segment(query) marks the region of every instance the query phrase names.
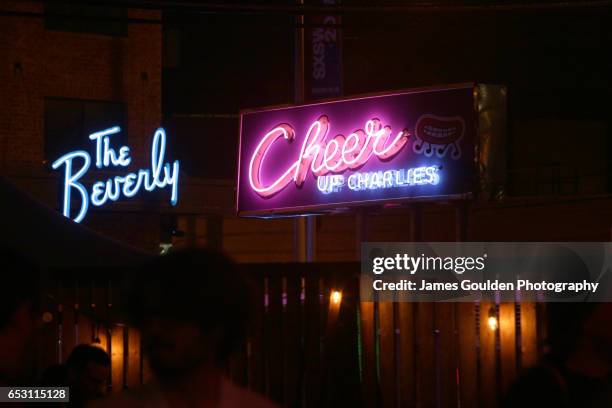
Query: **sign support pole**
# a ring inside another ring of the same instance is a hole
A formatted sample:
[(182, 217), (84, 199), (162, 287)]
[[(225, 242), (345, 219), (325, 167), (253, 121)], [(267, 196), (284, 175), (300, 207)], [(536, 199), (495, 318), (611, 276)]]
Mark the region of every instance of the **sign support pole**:
[[(306, 216), (294, 218), (294, 257), (296, 262), (312, 262), (315, 260), (316, 248), (316, 229), (315, 216)], [(305, 36), (304, 29), (304, 15), (299, 15), (296, 20), (294, 52), (294, 103), (299, 104), (304, 102), (304, 40)], [(303, 5), (305, 0), (297, 0), (297, 5)]]
[(457, 204), (455, 208), (456, 229), (456, 242), (462, 242), (467, 241), (468, 237), (469, 211), (468, 202), (462, 201)]
[(368, 224), (367, 220), (368, 214), (368, 208), (359, 208), (356, 212), (356, 243), (355, 241), (356, 247), (357, 260), (361, 262), (361, 249), (362, 243), (368, 240)]
[(423, 223), (423, 207), (421, 203), (413, 203), (410, 208), (411, 226), (411, 242), (421, 242), (424, 240)]

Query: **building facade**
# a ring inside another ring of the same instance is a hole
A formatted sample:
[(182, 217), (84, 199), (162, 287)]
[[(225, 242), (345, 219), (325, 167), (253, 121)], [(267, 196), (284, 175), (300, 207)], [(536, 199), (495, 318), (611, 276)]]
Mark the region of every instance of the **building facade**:
[[(286, 261), (296, 260), (299, 225), (292, 219), (262, 220), (237, 218), (234, 210), (235, 184), (228, 169), (237, 166), (233, 147), (238, 137), (238, 117), (233, 95), (251, 95), (239, 104), (254, 104), (255, 93), (231, 88), (220, 108), (232, 112), (186, 112), (190, 100), (214, 101), (219, 90), (208, 87), (214, 77), (193, 75), (209, 63), (192, 38), (198, 27), (185, 29), (182, 51), (162, 74), (162, 55), (174, 55), (163, 37), (162, 11), (152, 10), (118, 9), (99, 6), (56, 6), (35, 2), (6, 2), (1, 3), (0, 52), (4, 64), (0, 72), (0, 172), (48, 206), (61, 209), (61, 172), (51, 171), (50, 163), (65, 152), (92, 145), (86, 135), (117, 124), (122, 127), (121, 141), (131, 147), (132, 168), (148, 167), (151, 137), (159, 125), (168, 127), (168, 155), (187, 159), (193, 164), (181, 173), (178, 206), (170, 206), (167, 191), (151, 192), (89, 211), (85, 226), (142, 249), (157, 251), (161, 244), (188, 245), (209, 245), (222, 248), (241, 262)], [(357, 261), (361, 240), (393, 241), (414, 239), (415, 222), (423, 229), (422, 239), (437, 240), (608, 240), (612, 215), (607, 209), (609, 203), (609, 121), (603, 114), (578, 111), (553, 114), (541, 107), (532, 109), (522, 102), (536, 98), (536, 94), (520, 99), (527, 87), (525, 77), (509, 71), (507, 80), (510, 94), (508, 177), (504, 195), (488, 201), (475, 200), (464, 210), (449, 202), (391, 209), (371, 208), (359, 214), (317, 216), (315, 223), (315, 261)], [(387, 77), (388, 83), (366, 82), (362, 69), (384, 69), (367, 63), (353, 64), (357, 57), (369, 55), (370, 40), (351, 37), (356, 25), (347, 19), (345, 33), (355, 45), (344, 49), (346, 91), (353, 93), (415, 85), (413, 77), (397, 73)], [(258, 75), (268, 78), (252, 86), (279, 90), (273, 95), (263, 95), (261, 104), (278, 103), (289, 99), (290, 65), (279, 64), (284, 59), (290, 60), (292, 42), (283, 40), (270, 49), (283, 73), (274, 77), (271, 68), (259, 67)], [(474, 71), (468, 63), (455, 70), (441, 70), (446, 76), (420, 79), (424, 81), (454, 81), (485, 76), (497, 65), (487, 62)], [(520, 16), (511, 15), (500, 22), (509, 26), (500, 38), (510, 45), (525, 33), (508, 28)], [(186, 89), (186, 74), (192, 75), (195, 88), (183, 102), (177, 89)], [(599, 17), (586, 16), (575, 22), (568, 17), (557, 17), (572, 27)], [(427, 58), (445, 66), (452, 57), (435, 54)], [(270, 27), (270, 36), (276, 38), (279, 30), (292, 30), (291, 24)], [(227, 169), (216, 175), (196, 168), (219, 168), (220, 159)], [(162, 115), (162, 75), (169, 95)], [(236, 48), (249, 39), (239, 33), (232, 36)], [(469, 42), (478, 34), (467, 30), (458, 40)], [(435, 38), (437, 42), (459, 28), (448, 27)], [(224, 20), (211, 20), (209, 29), (220, 29)], [(535, 44), (546, 44), (546, 34), (537, 34)], [(548, 95), (545, 82), (537, 86), (539, 94)], [(206, 47), (213, 53), (221, 53), (212, 43)], [(409, 33), (395, 31), (383, 34), (401, 36)], [(221, 121), (223, 125), (208, 126), (207, 121)], [(212, 101), (201, 109), (214, 110)], [(589, 29), (590, 36), (595, 38), (596, 28)], [(237, 54), (235, 66), (243, 67)], [(191, 64), (182, 72), (181, 62)], [(93, 177), (109, 175), (100, 170)], [(474, 22), (489, 21), (480, 16)], [(220, 67), (208, 67), (213, 74)], [(423, 214), (417, 222), (414, 213)], [(376, 73), (369, 78), (384, 78)], [(423, 22), (436, 17), (424, 16)]]
[[(159, 11), (117, 10), (106, 7), (54, 6), (36, 2), (4, 2), (1, 6), (0, 51), (4, 65), (0, 73), (0, 98), (4, 102), (0, 119), (0, 168), (3, 175), (51, 207), (60, 209), (61, 172), (53, 171), (49, 165), (61, 155), (79, 148), (91, 149), (92, 145), (87, 134), (113, 126), (121, 126), (121, 141), (131, 147), (132, 167), (145, 167), (153, 133), (161, 123), (161, 29)], [(152, 248), (158, 245), (160, 224), (156, 202), (137, 201), (124, 206), (118, 205), (106, 211), (93, 211), (85, 222), (87, 226), (121, 240), (135, 242), (138, 247)], [(101, 171), (96, 177), (105, 177)], [(146, 211), (134, 211), (141, 207)]]

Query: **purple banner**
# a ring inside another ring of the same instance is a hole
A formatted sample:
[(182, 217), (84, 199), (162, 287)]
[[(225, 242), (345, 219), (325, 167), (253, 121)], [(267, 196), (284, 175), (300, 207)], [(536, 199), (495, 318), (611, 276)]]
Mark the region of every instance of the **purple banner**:
[(248, 111), (241, 113), (241, 128), (238, 179), (237, 209), (239, 214), (265, 216), (288, 214), (300, 214), (345, 208), (349, 206), (412, 200), (432, 200), (464, 197), (473, 191), (475, 170), (474, 159), (474, 146), (476, 138), (473, 85), (466, 84), (452, 87), (401, 92), (379, 96), (361, 97), (292, 107)]
[[(340, 15), (305, 15), (305, 22), (307, 27), (305, 31), (306, 38), (305, 59), (305, 80), (306, 100), (313, 100), (339, 96), (342, 92), (342, 32), (340, 28), (341, 20)], [(308, 4), (338, 5), (339, 1), (332, 0), (307, 1)]]

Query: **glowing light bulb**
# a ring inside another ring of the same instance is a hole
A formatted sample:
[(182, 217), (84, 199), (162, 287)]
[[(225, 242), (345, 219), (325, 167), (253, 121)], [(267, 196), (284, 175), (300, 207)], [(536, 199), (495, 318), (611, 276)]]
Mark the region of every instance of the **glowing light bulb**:
[(342, 293), (339, 291), (334, 290), (334, 291), (331, 292), (330, 300), (332, 304), (338, 305), (341, 303), (342, 299)]
[(490, 315), (487, 321), (488, 327), (489, 325), (490, 330), (494, 331), (498, 329), (499, 325), (498, 320), (494, 315)]

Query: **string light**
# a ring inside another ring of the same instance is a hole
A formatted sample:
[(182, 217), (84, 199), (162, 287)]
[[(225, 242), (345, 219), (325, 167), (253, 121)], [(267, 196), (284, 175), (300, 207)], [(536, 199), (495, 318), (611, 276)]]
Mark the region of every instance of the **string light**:
[(489, 316), (487, 322), (488, 325), (490, 330), (493, 331), (497, 330), (499, 326), (499, 323), (494, 309), (492, 307), (489, 311)]
[(342, 292), (335, 290), (331, 292), (330, 299), (331, 303), (335, 305), (340, 305), (340, 304), (342, 300)]

